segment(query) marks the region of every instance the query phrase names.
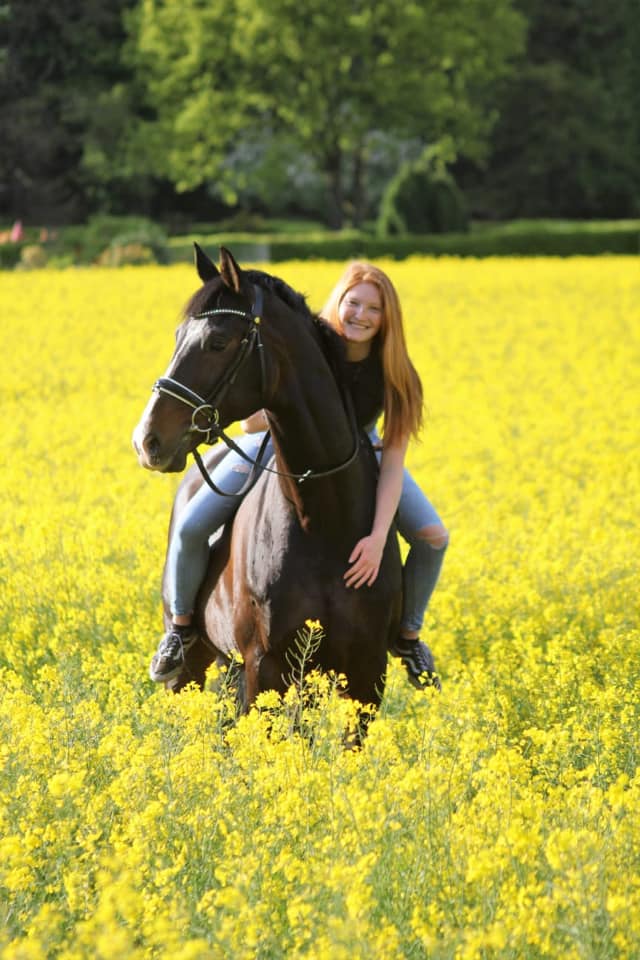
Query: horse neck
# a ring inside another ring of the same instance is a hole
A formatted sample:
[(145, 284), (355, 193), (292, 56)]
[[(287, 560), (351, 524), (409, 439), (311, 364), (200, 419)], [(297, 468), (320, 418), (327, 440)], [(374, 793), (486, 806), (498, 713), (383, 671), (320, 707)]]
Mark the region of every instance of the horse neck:
[[(339, 389), (331, 370), (323, 359), (322, 367), (310, 373), (309, 364), (290, 369), (286, 386), (270, 410), (277, 464), (280, 472), (300, 475), (310, 470), (314, 473), (329, 471), (349, 460), (357, 440)], [(363, 502), (362, 467), (358, 463), (325, 477), (310, 478), (299, 484), (294, 480), (280, 479), (283, 495), (293, 502), (304, 528), (313, 527), (335, 539), (336, 535), (349, 537), (351, 528), (362, 525), (358, 504)]]

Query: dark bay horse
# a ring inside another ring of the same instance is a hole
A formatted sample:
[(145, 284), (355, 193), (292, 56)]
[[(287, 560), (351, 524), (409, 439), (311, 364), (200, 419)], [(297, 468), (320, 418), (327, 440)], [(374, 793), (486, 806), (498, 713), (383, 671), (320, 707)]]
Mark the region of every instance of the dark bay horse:
[[(310, 313), (305, 300), (281, 280), (258, 270), (242, 270), (227, 249), (220, 250), (220, 269), (196, 245), (196, 264), (202, 284), (188, 303), (166, 375), (158, 381), (133, 436), (140, 463), (149, 469), (167, 472), (184, 470), (188, 453), (224, 432), (225, 427), (264, 407), (274, 442), (275, 458), (247, 494), (211, 550), (208, 573), (197, 597), (194, 622), (202, 639), (186, 652), (184, 670), (167, 686), (176, 691), (193, 679), (203, 687), (205, 670), (215, 660), (240, 652), (244, 662), (245, 709), (265, 689), (287, 689), (296, 639), (307, 619), (320, 620), (326, 634), (310, 665), (345, 674), (348, 695), (362, 703), (378, 705), (384, 689), (388, 645), (398, 630), (401, 592), (401, 565), (396, 535), (389, 536), (377, 580), (371, 587), (346, 588), (343, 579), (353, 547), (372, 528), (378, 467), (367, 437), (356, 429), (338, 373), (343, 360), (341, 338)], [(182, 482), (175, 501), (172, 522), (203, 481), (191, 468)]]

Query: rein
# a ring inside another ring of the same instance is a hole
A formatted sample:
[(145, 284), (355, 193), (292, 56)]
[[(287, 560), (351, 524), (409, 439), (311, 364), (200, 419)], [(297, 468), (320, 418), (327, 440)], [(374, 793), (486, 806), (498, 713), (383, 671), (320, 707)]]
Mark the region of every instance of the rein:
[[(158, 378), (151, 391), (174, 398), (192, 408), (193, 412), (189, 432), (203, 435), (202, 442), (212, 446), (221, 438), (226, 445), (250, 464), (252, 468), (245, 485), (236, 493), (227, 493), (219, 489), (211, 478), (196, 446), (192, 452), (204, 480), (217, 495), (242, 498), (257, 480), (259, 471), (267, 471), (280, 477), (295, 480), (300, 484), (307, 480), (327, 477), (348, 468), (357, 458), (359, 451), (358, 430), (351, 396), (348, 391), (343, 394), (355, 447), (348, 459), (336, 466), (322, 471), (308, 470), (298, 474), (279, 471), (261, 463), (270, 434), (269, 430), (265, 433), (255, 460), (250, 457), (227, 435), (219, 424), (220, 416), (218, 407), (255, 348), (259, 352), (261, 376), (261, 390), (263, 394), (266, 380), (264, 355), (260, 329), (263, 301), (263, 290), (254, 284), (255, 298), (249, 312), (227, 308), (215, 308), (195, 314), (193, 320), (220, 314), (230, 314), (242, 316), (249, 321), (248, 330), (239, 345), (237, 353), (208, 396), (204, 398), (181, 382), (169, 377)], [(204, 418), (204, 425), (198, 424), (198, 418)]]

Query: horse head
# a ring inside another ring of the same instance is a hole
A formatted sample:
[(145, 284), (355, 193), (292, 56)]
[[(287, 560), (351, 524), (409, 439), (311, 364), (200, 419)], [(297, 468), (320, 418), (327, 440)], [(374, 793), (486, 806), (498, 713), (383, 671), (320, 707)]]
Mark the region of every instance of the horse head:
[(151, 397), (133, 434), (133, 442), (140, 464), (148, 469), (164, 472), (182, 471), (187, 455), (202, 442), (215, 442), (216, 432), (265, 405), (264, 367), (261, 358), (260, 326), (262, 307), (262, 290), (249, 281), (228, 250), (221, 248), (219, 269), (195, 243), (195, 263), (202, 285), (191, 298), (184, 311), (184, 318), (176, 333), (176, 346), (165, 375), (156, 381)]

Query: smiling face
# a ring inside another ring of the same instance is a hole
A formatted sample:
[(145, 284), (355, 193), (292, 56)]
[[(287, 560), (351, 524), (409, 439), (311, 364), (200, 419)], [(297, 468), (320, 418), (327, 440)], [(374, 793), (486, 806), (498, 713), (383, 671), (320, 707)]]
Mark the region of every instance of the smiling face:
[(347, 290), (339, 304), (338, 312), (340, 331), (346, 342), (347, 359), (353, 361), (361, 360), (369, 354), (372, 341), (381, 329), (383, 317), (383, 308), (381, 295), (377, 286), (369, 282), (360, 282)]

